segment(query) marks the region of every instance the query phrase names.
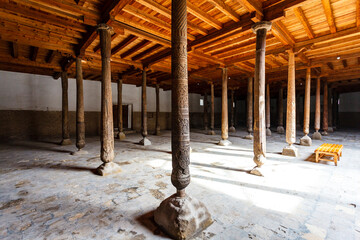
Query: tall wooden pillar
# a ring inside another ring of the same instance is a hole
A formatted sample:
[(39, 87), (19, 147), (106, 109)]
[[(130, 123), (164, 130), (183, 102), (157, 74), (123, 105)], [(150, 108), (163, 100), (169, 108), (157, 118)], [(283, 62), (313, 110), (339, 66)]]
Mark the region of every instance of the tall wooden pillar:
[(62, 141), (59, 143), (62, 145), (69, 145), (71, 144), (70, 133), (69, 125), (68, 112), (68, 77), (67, 72), (62, 72), (61, 75), (62, 95)]
[(335, 91), (337, 90), (333, 89), (333, 99), (334, 99), (332, 107), (333, 106), (332, 114), (333, 116), (333, 125), (332, 123), (333, 130), (336, 130), (337, 129), (338, 119), (338, 102), (339, 94)]
[(284, 110), (283, 107), (283, 89), (282, 85), (279, 89), (277, 104), (278, 106), (277, 108), (278, 112), (278, 124), (277, 131), (279, 134), (283, 134), (285, 131), (283, 125), (283, 114)]
[(211, 106), (210, 111), (211, 109), (210, 114), (211, 114), (210, 119), (210, 132), (209, 130), (208, 135), (215, 135), (214, 128), (214, 122), (215, 118), (214, 116), (215, 112), (214, 114), (215, 109), (214, 104), (214, 86), (213, 82), (210, 82), (211, 92)]
[(299, 108), (300, 104), (301, 98), (300, 94), (296, 94), (296, 109), (297, 107), (296, 112), (296, 129), (300, 129), (301, 128), (300, 111), (300, 106)]
[(314, 125), (315, 131), (312, 137), (313, 139), (317, 140), (321, 140), (322, 138), (322, 137), (319, 131), (320, 129), (320, 116), (321, 112), (320, 99), (320, 88), (321, 86), (320, 77), (317, 78), (316, 90), (316, 94), (315, 111), (315, 118)]
[(101, 159), (104, 163), (98, 167), (98, 172), (100, 175), (105, 176), (114, 173), (120, 172), (121, 170), (117, 164), (113, 162), (114, 158), (114, 140), (113, 121), (112, 100), (111, 77), (111, 68), (110, 64), (111, 50), (111, 35), (113, 31), (111, 27), (106, 24), (99, 24), (97, 30), (99, 34), (100, 38), (102, 69), (101, 96), (101, 153), (100, 155)]
[(204, 204), (186, 194), (184, 189), (190, 184), (190, 174), (189, 170), (190, 158), (190, 137), (188, 91), (187, 41), (187, 8), (186, 0), (171, 0), (171, 50), (172, 94), (172, 132), (171, 136), (172, 158), (172, 167), (171, 182), (177, 188), (177, 193), (172, 195), (163, 201), (154, 213), (154, 221), (173, 238), (178, 239), (187, 239), (209, 226), (212, 222), (210, 215)]
[(328, 84), (326, 80), (324, 83), (323, 104), (323, 135), (327, 136), (328, 134), (328, 101)]
[(159, 93), (160, 87), (158, 83), (156, 85), (156, 114), (155, 131), (155, 135), (160, 135), (160, 125), (159, 121), (160, 113), (160, 104)]
[(254, 153), (254, 157), (253, 159), (257, 166), (257, 167), (261, 167), (263, 165), (266, 158), (266, 132), (265, 123), (266, 119), (265, 114), (265, 61), (266, 39), (266, 35), (267, 31), (271, 29), (271, 22), (257, 22), (251, 27), (256, 35), (256, 57), (255, 64), (254, 87), (254, 139), (253, 143)]
[(146, 68), (144, 68), (142, 72), (142, 90), (141, 109), (141, 132), (143, 139), (140, 140), (139, 144), (145, 146), (151, 145), (151, 143), (149, 139), (147, 137), (148, 134), (147, 129), (147, 111), (146, 92)]
[(329, 87), (328, 92), (328, 132), (332, 132), (334, 131), (333, 128), (333, 103), (334, 105), (333, 98), (333, 88), (331, 87)]
[(231, 89), (231, 102), (230, 111), (231, 109), (230, 114), (230, 125), (229, 132), (236, 132), (235, 126), (234, 126), (235, 110), (234, 92), (234, 89)]
[(221, 97), (222, 103), (222, 109), (221, 128), (221, 139), (218, 144), (218, 145), (223, 146), (227, 146), (231, 144), (231, 143), (228, 139), (228, 98), (227, 89), (228, 77), (227, 73), (228, 69), (226, 68), (222, 68), (222, 99)]
[(76, 90), (77, 88), (76, 95), (77, 100), (76, 103), (76, 146), (78, 150), (77, 152), (71, 153), (74, 155), (85, 154), (89, 153), (88, 152), (81, 149), (85, 147), (85, 124), (84, 107), (83, 86), (82, 62), (82, 61), (81, 57), (80, 59), (78, 56), (76, 59)]
[(307, 68), (306, 75), (305, 89), (304, 100), (304, 114), (303, 129), (304, 135), (300, 140), (300, 144), (306, 146), (311, 146), (312, 142), (311, 138), (308, 136), (309, 132), (310, 116), (310, 107), (311, 87), (311, 68)]
[(248, 81), (247, 96), (247, 120), (246, 125), (247, 123), (247, 129), (248, 135), (245, 136), (245, 139), (249, 139), (252, 140), (253, 138), (252, 134), (253, 130), (253, 79), (252, 77), (248, 77)]
[(118, 132), (116, 138), (120, 140), (124, 140), (126, 137), (126, 136), (123, 130), (123, 116), (122, 99), (122, 86), (123, 82), (122, 77), (120, 74), (117, 82), (118, 100), (118, 106), (117, 111), (118, 117), (117, 115), (118, 125)]
[(298, 153), (297, 148), (293, 145), (296, 141), (296, 100), (295, 77), (295, 55), (293, 50), (288, 50), (289, 57), (288, 70), (288, 83), (287, 100), (287, 104), (286, 127), (286, 141), (289, 145), (283, 148), (282, 154), (284, 155), (297, 157)]
[(205, 89), (204, 96), (203, 104), (204, 110), (203, 116), (204, 130), (207, 131), (208, 131), (208, 103), (207, 96), (207, 92)]
[(270, 88), (268, 83), (266, 86), (266, 134), (267, 136), (271, 136), (271, 132), (270, 128), (271, 124), (270, 111), (270, 103), (271, 99), (270, 94)]

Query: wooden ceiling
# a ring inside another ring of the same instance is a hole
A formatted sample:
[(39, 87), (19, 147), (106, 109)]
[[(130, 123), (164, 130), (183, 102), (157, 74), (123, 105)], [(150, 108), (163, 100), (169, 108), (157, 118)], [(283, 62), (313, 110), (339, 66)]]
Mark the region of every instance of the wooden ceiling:
[[(286, 50), (293, 48), (296, 53), (296, 77), (299, 90), (303, 87), (306, 67), (311, 66), (313, 76), (322, 76), (335, 87), (347, 91), (360, 90), (360, 0), (188, 0), (188, 46), (189, 88), (191, 92), (204, 93), (210, 81), (214, 82), (217, 89), (220, 89), (221, 74), (220, 67), (228, 67), (229, 89), (242, 89), (238, 93), (245, 93), (247, 82), (246, 78), (253, 75), (255, 66), (255, 35), (250, 28), (254, 22), (265, 20), (273, 22), (272, 30), (268, 32), (266, 43), (266, 81), (272, 85), (286, 84), (288, 59)], [(83, 60), (84, 79), (101, 80), (101, 65), (99, 41), (95, 26), (99, 23), (106, 23), (114, 28), (111, 45), (112, 76), (114, 81), (121, 75), (125, 83), (141, 85), (141, 69), (146, 65), (149, 85), (159, 84), (165, 91), (171, 87), (171, 48), (171, 0), (0, 0), (0, 70), (58, 76), (58, 72), (66, 70), (71, 77), (75, 77), (74, 57), (81, 56)]]

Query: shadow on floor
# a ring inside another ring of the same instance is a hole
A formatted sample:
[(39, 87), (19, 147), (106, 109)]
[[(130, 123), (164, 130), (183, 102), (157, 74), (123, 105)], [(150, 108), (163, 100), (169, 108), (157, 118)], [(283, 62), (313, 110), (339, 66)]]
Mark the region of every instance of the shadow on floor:
[(152, 210), (152, 211), (145, 213), (135, 218), (137, 219), (134, 219), (142, 225), (142, 226), (150, 231), (155, 235), (165, 239), (167, 239), (170, 237), (164, 233), (161, 229), (155, 222), (154, 218), (154, 214), (155, 210)]
[[(17, 147), (24, 148), (32, 150), (36, 149), (39, 150), (50, 151), (62, 153), (67, 153), (69, 154), (73, 152), (65, 149), (60, 149), (52, 147), (39, 146), (35, 144), (31, 143), (27, 143), (21, 142), (23, 143), (14, 142), (13, 143), (9, 143), (7, 144), (13, 147)], [(58, 145), (58, 143), (54, 143), (57, 145)]]

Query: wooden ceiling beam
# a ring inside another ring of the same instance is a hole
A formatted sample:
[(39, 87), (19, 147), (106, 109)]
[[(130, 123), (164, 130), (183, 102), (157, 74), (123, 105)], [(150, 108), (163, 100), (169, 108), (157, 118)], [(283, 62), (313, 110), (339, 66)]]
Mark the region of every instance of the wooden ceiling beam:
[(223, 0), (208, 0), (208, 2), (212, 3), (217, 9), (230, 18), (234, 21), (237, 22), (239, 21), (240, 16), (233, 10), (227, 5), (225, 4)]
[(288, 45), (292, 46), (295, 44), (295, 40), (294, 38), (281, 21), (277, 21), (272, 24), (272, 29), (270, 30), (274, 33), (273, 35), (278, 38), (279, 38), (280, 41), (286, 45)]
[(204, 22), (215, 28), (219, 30), (221, 29), (223, 24), (217, 20), (215, 19), (207, 13), (202, 10), (190, 2), (188, 0), (187, 5), (187, 11), (191, 14), (198, 18)]
[(56, 51), (52, 50), (50, 50), (46, 58), (46, 62), (49, 63), (51, 63), (53, 60), (56, 54)]
[(359, 27), (360, 25), (360, 0), (356, 0), (356, 26)]
[[(98, 52), (100, 49), (101, 48), (100, 43), (98, 45), (94, 47), (93, 52), (94, 50), (94, 53)], [(121, 34), (115, 33), (111, 36), (111, 41), (113, 41), (116, 37), (120, 35)]]
[(117, 53), (134, 41), (139, 37), (133, 35), (129, 35), (127, 38), (122, 41), (117, 45), (113, 48), (111, 50), (111, 55), (113, 55)]
[(337, 31), (336, 28), (333, 12), (331, 5), (330, 0), (322, 0), (322, 4), (324, 9), (327, 20), (330, 30), (331, 33), (335, 33)]
[(305, 31), (309, 38), (309, 39), (313, 39), (315, 36), (315, 35), (302, 9), (300, 8), (302, 7), (296, 7), (298, 8), (294, 8), (294, 11), (295, 15), (301, 23), (303, 26)]
[(327, 66), (332, 70), (334, 70), (334, 67), (332, 63), (331, 62), (327, 62)]
[(263, 15), (263, 11), (262, 6), (260, 2), (256, 0), (234, 0), (246, 9), (249, 13), (253, 12), (257, 12), (256, 13), (255, 15), (257, 20), (253, 20), (255, 21), (259, 21), (262, 19)]
[(13, 58), (18, 58), (19, 54), (18, 49), (19, 48), (17, 43), (15, 42), (10, 42), (10, 44), (11, 54)]
[(85, 6), (84, 5), (86, 1), (87, 0), (76, 0), (77, 4), (77, 5), (81, 6)]
[(155, 44), (155, 45), (142, 52), (138, 54), (133, 57), (132, 56), (132, 61), (135, 61), (144, 57), (150, 54), (154, 51), (162, 47), (163, 46), (159, 44)]
[(30, 58), (31, 61), (36, 61), (38, 55), (39, 47), (32, 47)]
[(345, 59), (343, 59), (342, 62), (344, 68), (347, 68), (348, 64), (347, 65), (347, 60)]
[(119, 56), (122, 58), (124, 58), (133, 54), (144, 47), (151, 43), (151, 42), (145, 39), (146, 40), (143, 40), (139, 43), (137, 44), (133, 47), (126, 51)]

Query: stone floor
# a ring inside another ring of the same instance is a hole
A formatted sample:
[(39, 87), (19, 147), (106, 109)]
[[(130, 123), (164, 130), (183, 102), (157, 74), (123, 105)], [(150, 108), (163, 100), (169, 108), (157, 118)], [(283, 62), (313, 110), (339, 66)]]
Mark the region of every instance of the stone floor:
[[(192, 182), (187, 189), (187, 193), (205, 203), (212, 215), (214, 223), (195, 239), (344, 239), (360, 239), (360, 132), (340, 131), (333, 133), (319, 141), (314, 141), (311, 147), (297, 146), (299, 150), (299, 158), (281, 156), (282, 149), (285, 145), (285, 136), (274, 133), (267, 140), (267, 159), (264, 169), (265, 178), (248, 174), (254, 165), (252, 158), (252, 141), (242, 139), (246, 134), (244, 130), (231, 133), (229, 140), (234, 144), (224, 147), (218, 146), (219, 130), (215, 136), (204, 135), (202, 130), (194, 130), (191, 135), (192, 146), (191, 165)], [(56, 144), (54, 139), (41, 141), (13, 141), (0, 145), (0, 239), (158, 239), (168, 239), (154, 224), (152, 218), (153, 211), (163, 199), (176, 192), (170, 181), (171, 165), (170, 131), (163, 131), (161, 136), (148, 136), (153, 145), (145, 147), (136, 144), (141, 138), (139, 134), (130, 134), (124, 142), (115, 141), (116, 162), (120, 164), (123, 170), (120, 174), (106, 177), (101, 177), (94, 174), (94, 169), (101, 164), (99, 157), (99, 138), (88, 138), (86, 149), (90, 154), (82, 156), (73, 156), (68, 153), (76, 149), (73, 145), (63, 147)], [(313, 150), (324, 142), (344, 144), (343, 157), (336, 168), (332, 162), (315, 163)], [(298, 131), (298, 139), (303, 135)]]

